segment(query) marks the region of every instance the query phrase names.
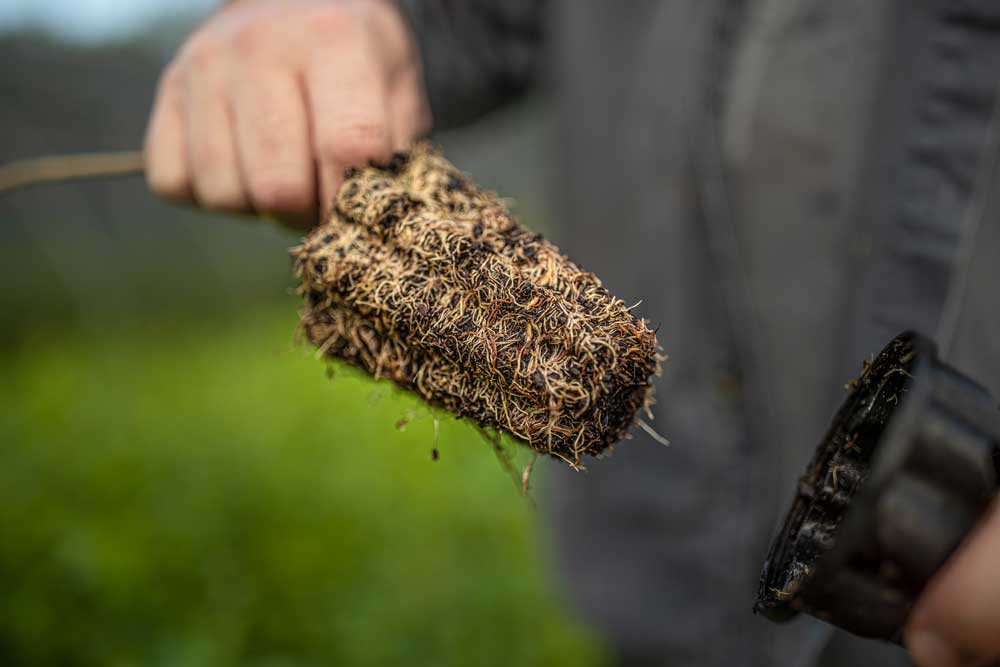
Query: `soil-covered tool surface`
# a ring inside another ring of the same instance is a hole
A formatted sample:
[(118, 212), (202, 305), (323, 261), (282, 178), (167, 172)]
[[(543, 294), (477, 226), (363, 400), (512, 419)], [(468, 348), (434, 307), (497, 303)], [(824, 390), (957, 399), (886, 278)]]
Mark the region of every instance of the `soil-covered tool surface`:
[(655, 333), (593, 275), (579, 268), (548, 241), (518, 225), (495, 194), (481, 190), (429, 145), (420, 143), (410, 154), (398, 154), (389, 164), (351, 171), (340, 191), (332, 216), (292, 251), (306, 304), (301, 321), (308, 339), (328, 357), (343, 359), (378, 378), (387, 378), (459, 416), (471, 418), (484, 427), (509, 432), (535, 449), (577, 466), (584, 455), (598, 455), (626, 435), (641, 408), (650, 402), (650, 378), (659, 365)]

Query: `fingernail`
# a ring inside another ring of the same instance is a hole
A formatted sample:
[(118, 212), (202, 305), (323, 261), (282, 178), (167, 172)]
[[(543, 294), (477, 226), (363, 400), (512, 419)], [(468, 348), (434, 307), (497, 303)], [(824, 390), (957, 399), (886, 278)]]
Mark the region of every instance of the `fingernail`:
[(909, 636), (907, 644), (910, 653), (920, 667), (961, 667), (961, 658), (958, 651), (952, 645), (933, 633), (925, 631), (919, 631)]

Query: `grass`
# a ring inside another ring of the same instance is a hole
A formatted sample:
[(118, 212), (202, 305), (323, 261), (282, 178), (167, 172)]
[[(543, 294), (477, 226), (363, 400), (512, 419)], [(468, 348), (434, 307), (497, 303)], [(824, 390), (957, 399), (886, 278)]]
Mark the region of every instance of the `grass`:
[(443, 420), (436, 462), (433, 420), (424, 412), (402, 433), (393, 426), (417, 402), (348, 371), (327, 380), (322, 363), (290, 342), (295, 320), (291, 304), (279, 310), (248, 315), (239, 321), (193, 325), (162, 320), (111, 331), (38, 331), (0, 358), (0, 664), (201, 665), (595, 665), (604, 663), (602, 648), (564, 609), (551, 588), (535, 523), (539, 519), (479, 436), (465, 423)]

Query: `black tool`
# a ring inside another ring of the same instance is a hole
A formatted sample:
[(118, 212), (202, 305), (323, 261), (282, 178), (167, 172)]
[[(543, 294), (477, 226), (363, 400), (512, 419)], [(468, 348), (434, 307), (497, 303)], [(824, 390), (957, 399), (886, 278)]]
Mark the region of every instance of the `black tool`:
[(989, 392), (966, 376), (938, 360), (933, 342), (911, 331), (896, 337), (872, 362), (866, 362), (861, 377), (849, 384), (850, 392), (799, 484), (797, 495), (765, 562), (754, 611), (778, 622), (805, 612), (858, 635), (899, 642), (906, 618), (927, 582), (962, 542), (996, 494), (1000, 472), (1000, 413)]

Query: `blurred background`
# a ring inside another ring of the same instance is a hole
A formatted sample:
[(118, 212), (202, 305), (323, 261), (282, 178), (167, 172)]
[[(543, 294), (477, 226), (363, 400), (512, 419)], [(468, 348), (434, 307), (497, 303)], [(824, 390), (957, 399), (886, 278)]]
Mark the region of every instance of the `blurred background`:
[[(298, 305), (287, 250), (298, 238), (265, 222), (221, 217), (167, 205), (150, 196), (139, 178), (31, 189), (0, 198), (0, 584), (0, 664), (335, 665), (594, 665), (606, 663), (606, 650), (570, 612), (554, 587), (543, 522), (483, 440), (468, 425), (445, 419), (436, 442), (433, 418), (412, 399), (341, 368), (328, 369), (294, 338)], [(138, 148), (159, 71), (186, 33), (214, 4), (209, 0), (4, 0), (0, 8), (0, 162), (49, 153)], [(461, 132), (438, 137), (452, 159), (481, 183), (515, 199), (515, 210), (530, 227), (545, 229), (544, 100), (534, 99)], [(542, 484), (548, 462), (539, 463), (533, 483)], [(411, 413), (415, 417), (402, 432), (395, 425)]]

